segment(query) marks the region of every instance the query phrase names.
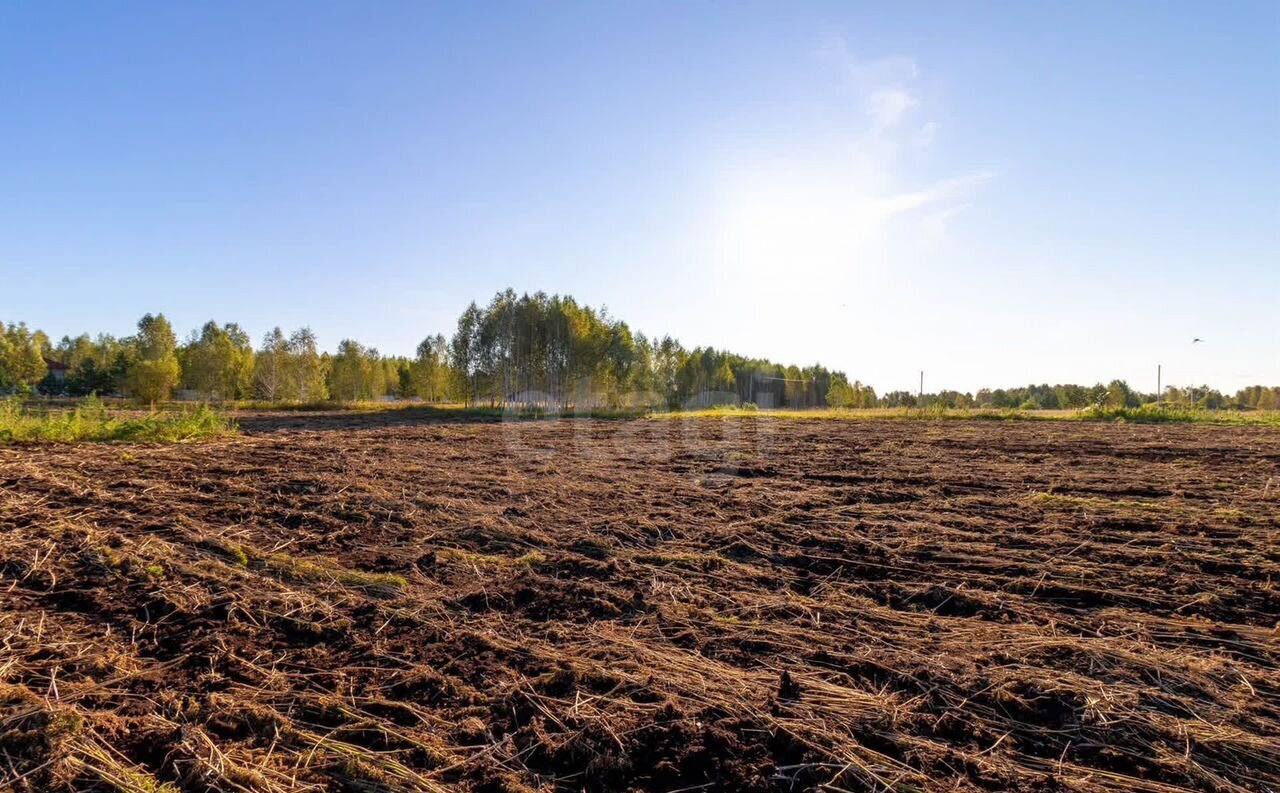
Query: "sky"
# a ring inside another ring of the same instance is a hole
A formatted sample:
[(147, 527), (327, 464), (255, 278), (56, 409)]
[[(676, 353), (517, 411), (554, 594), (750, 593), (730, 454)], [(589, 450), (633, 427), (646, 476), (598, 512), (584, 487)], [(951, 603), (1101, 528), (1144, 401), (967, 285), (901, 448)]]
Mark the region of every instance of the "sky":
[(95, 3), (11, 0), (0, 5), (0, 320), (22, 320), (56, 337), (88, 331), (128, 335), (142, 313), (164, 311), (181, 336), (210, 319), (238, 322), (254, 336), (309, 324), (329, 350), (349, 336), (389, 354), (410, 354), (425, 335), (452, 330), (463, 307), (505, 288), (574, 295), (646, 333), (801, 365), (819, 362), (884, 390), (914, 389), (923, 369), (926, 390), (1122, 379), (1150, 391), (1160, 363), (1166, 384), (1280, 384), (1280, 3), (979, 3), (508, 3), (344, 2)]

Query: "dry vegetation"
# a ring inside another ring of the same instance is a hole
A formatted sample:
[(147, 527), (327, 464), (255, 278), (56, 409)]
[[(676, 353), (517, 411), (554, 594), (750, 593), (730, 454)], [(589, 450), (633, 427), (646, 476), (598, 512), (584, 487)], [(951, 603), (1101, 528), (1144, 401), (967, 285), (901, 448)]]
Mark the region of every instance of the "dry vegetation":
[(21, 791), (531, 791), (1188, 790), (1263, 791), (1280, 788), (1280, 433), (1264, 427), (1146, 426), (1062, 422), (564, 421), (502, 424), (401, 413), (242, 416), (242, 435), (197, 444), (0, 447), (0, 786)]

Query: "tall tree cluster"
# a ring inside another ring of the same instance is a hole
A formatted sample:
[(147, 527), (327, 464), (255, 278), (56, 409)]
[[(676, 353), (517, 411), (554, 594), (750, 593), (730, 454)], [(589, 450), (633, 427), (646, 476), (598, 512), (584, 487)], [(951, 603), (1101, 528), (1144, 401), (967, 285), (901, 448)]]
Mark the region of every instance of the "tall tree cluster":
[(1280, 386), (1270, 387), (1256, 385), (1240, 390), (1235, 397), (1237, 403), (1242, 407), (1253, 409), (1274, 410), (1280, 410)]
[(132, 340), (131, 346), (134, 357), (125, 367), (125, 391), (139, 400), (154, 405), (159, 401), (168, 398), (179, 381), (181, 371), (178, 360), (176, 338), (170, 324), (163, 314), (153, 315), (147, 314), (138, 322), (138, 333)]
[(45, 376), (47, 368), (43, 358), (43, 350), (49, 342), (42, 332), (31, 332), (24, 323), (6, 325), (0, 321), (0, 387), (15, 387), (27, 389), (39, 382)]
[(233, 322), (220, 327), (215, 321), (208, 321), (197, 335), (194, 331), (179, 353), (183, 387), (197, 392), (202, 398), (212, 401), (234, 399), (249, 391), (255, 366), (255, 356), (247, 333)]
[(278, 326), (265, 335), (257, 352), (253, 356), (251, 380), (240, 393), (241, 398), (251, 397), (267, 401), (313, 402), (329, 399), (329, 363), (326, 356), (320, 353), (316, 337), (309, 327), (300, 328), (287, 337)]
[(436, 334), (425, 339), (418, 345), (415, 358), (409, 365), (408, 395), (416, 396), (429, 402), (437, 402), (447, 400), (451, 395), (455, 374), (450, 365), (450, 346), (443, 334)]
[(519, 295), (509, 290), (497, 294), (486, 307), (473, 303), (461, 314), (449, 346), (448, 362), (455, 379), (455, 391), (472, 404), (536, 406), (554, 408), (613, 406), (692, 407), (751, 402), (773, 407), (814, 407), (824, 405), (833, 380), (844, 376), (816, 365), (804, 369), (708, 348), (687, 350), (671, 337), (653, 338), (634, 331), (624, 322), (566, 296)]
[[(154, 403), (174, 395), (216, 402), (255, 399), (270, 402), (358, 401), (394, 397), (506, 407), (536, 407), (563, 410), (602, 407), (679, 408), (751, 403), (768, 408), (974, 407), (1037, 408), (1130, 407), (1156, 401), (1158, 395), (1140, 393), (1121, 380), (1087, 386), (1066, 384), (927, 393), (898, 390), (879, 394), (870, 386), (817, 364), (802, 367), (705, 347), (687, 349), (670, 336), (648, 337), (603, 310), (580, 304), (570, 296), (516, 293), (508, 288), (483, 305), (473, 302), (461, 313), (450, 337), (438, 333), (422, 339), (413, 357), (387, 356), (353, 339), (343, 339), (332, 354), (321, 351), (315, 334), (306, 326), (287, 334), (277, 326), (265, 335), (256, 349), (240, 325), (209, 321), (179, 344), (164, 314), (143, 316), (134, 335), (118, 339), (109, 335), (64, 337), (57, 344), (23, 324), (0, 324), (0, 390), (39, 388), (43, 393), (119, 394)], [(1161, 402), (1216, 408), (1280, 409), (1280, 387), (1251, 386), (1230, 397), (1205, 387), (1164, 389)], [(46, 359), (68, 367), (62, 380), (47, 370)]]

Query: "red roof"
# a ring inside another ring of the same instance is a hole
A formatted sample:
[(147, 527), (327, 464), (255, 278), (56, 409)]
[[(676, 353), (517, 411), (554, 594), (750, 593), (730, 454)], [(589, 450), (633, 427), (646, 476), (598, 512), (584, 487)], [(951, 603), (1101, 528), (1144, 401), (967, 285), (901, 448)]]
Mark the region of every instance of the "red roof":
[(65, 371), (69, 370), (69, 366), (57, 360), (51, 359), (46, 356), (42, 356), (47, 369), (55, 371)]

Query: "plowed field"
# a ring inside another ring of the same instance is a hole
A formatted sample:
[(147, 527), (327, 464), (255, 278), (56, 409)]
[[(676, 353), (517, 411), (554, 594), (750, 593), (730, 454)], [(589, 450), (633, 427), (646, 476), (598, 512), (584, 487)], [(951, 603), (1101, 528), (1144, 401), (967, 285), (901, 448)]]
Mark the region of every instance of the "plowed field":
[(752, 418), (611, 421), (471, 422), (409, 412), (248, 416), (231, 439), (182, 445), (14, 446), (0, 449), (0, 786), (23, 791), (465, 791), (1278, 790), (1280, 780), (1280, 432), (1268, 428), (989, 421), (849, 421)]

